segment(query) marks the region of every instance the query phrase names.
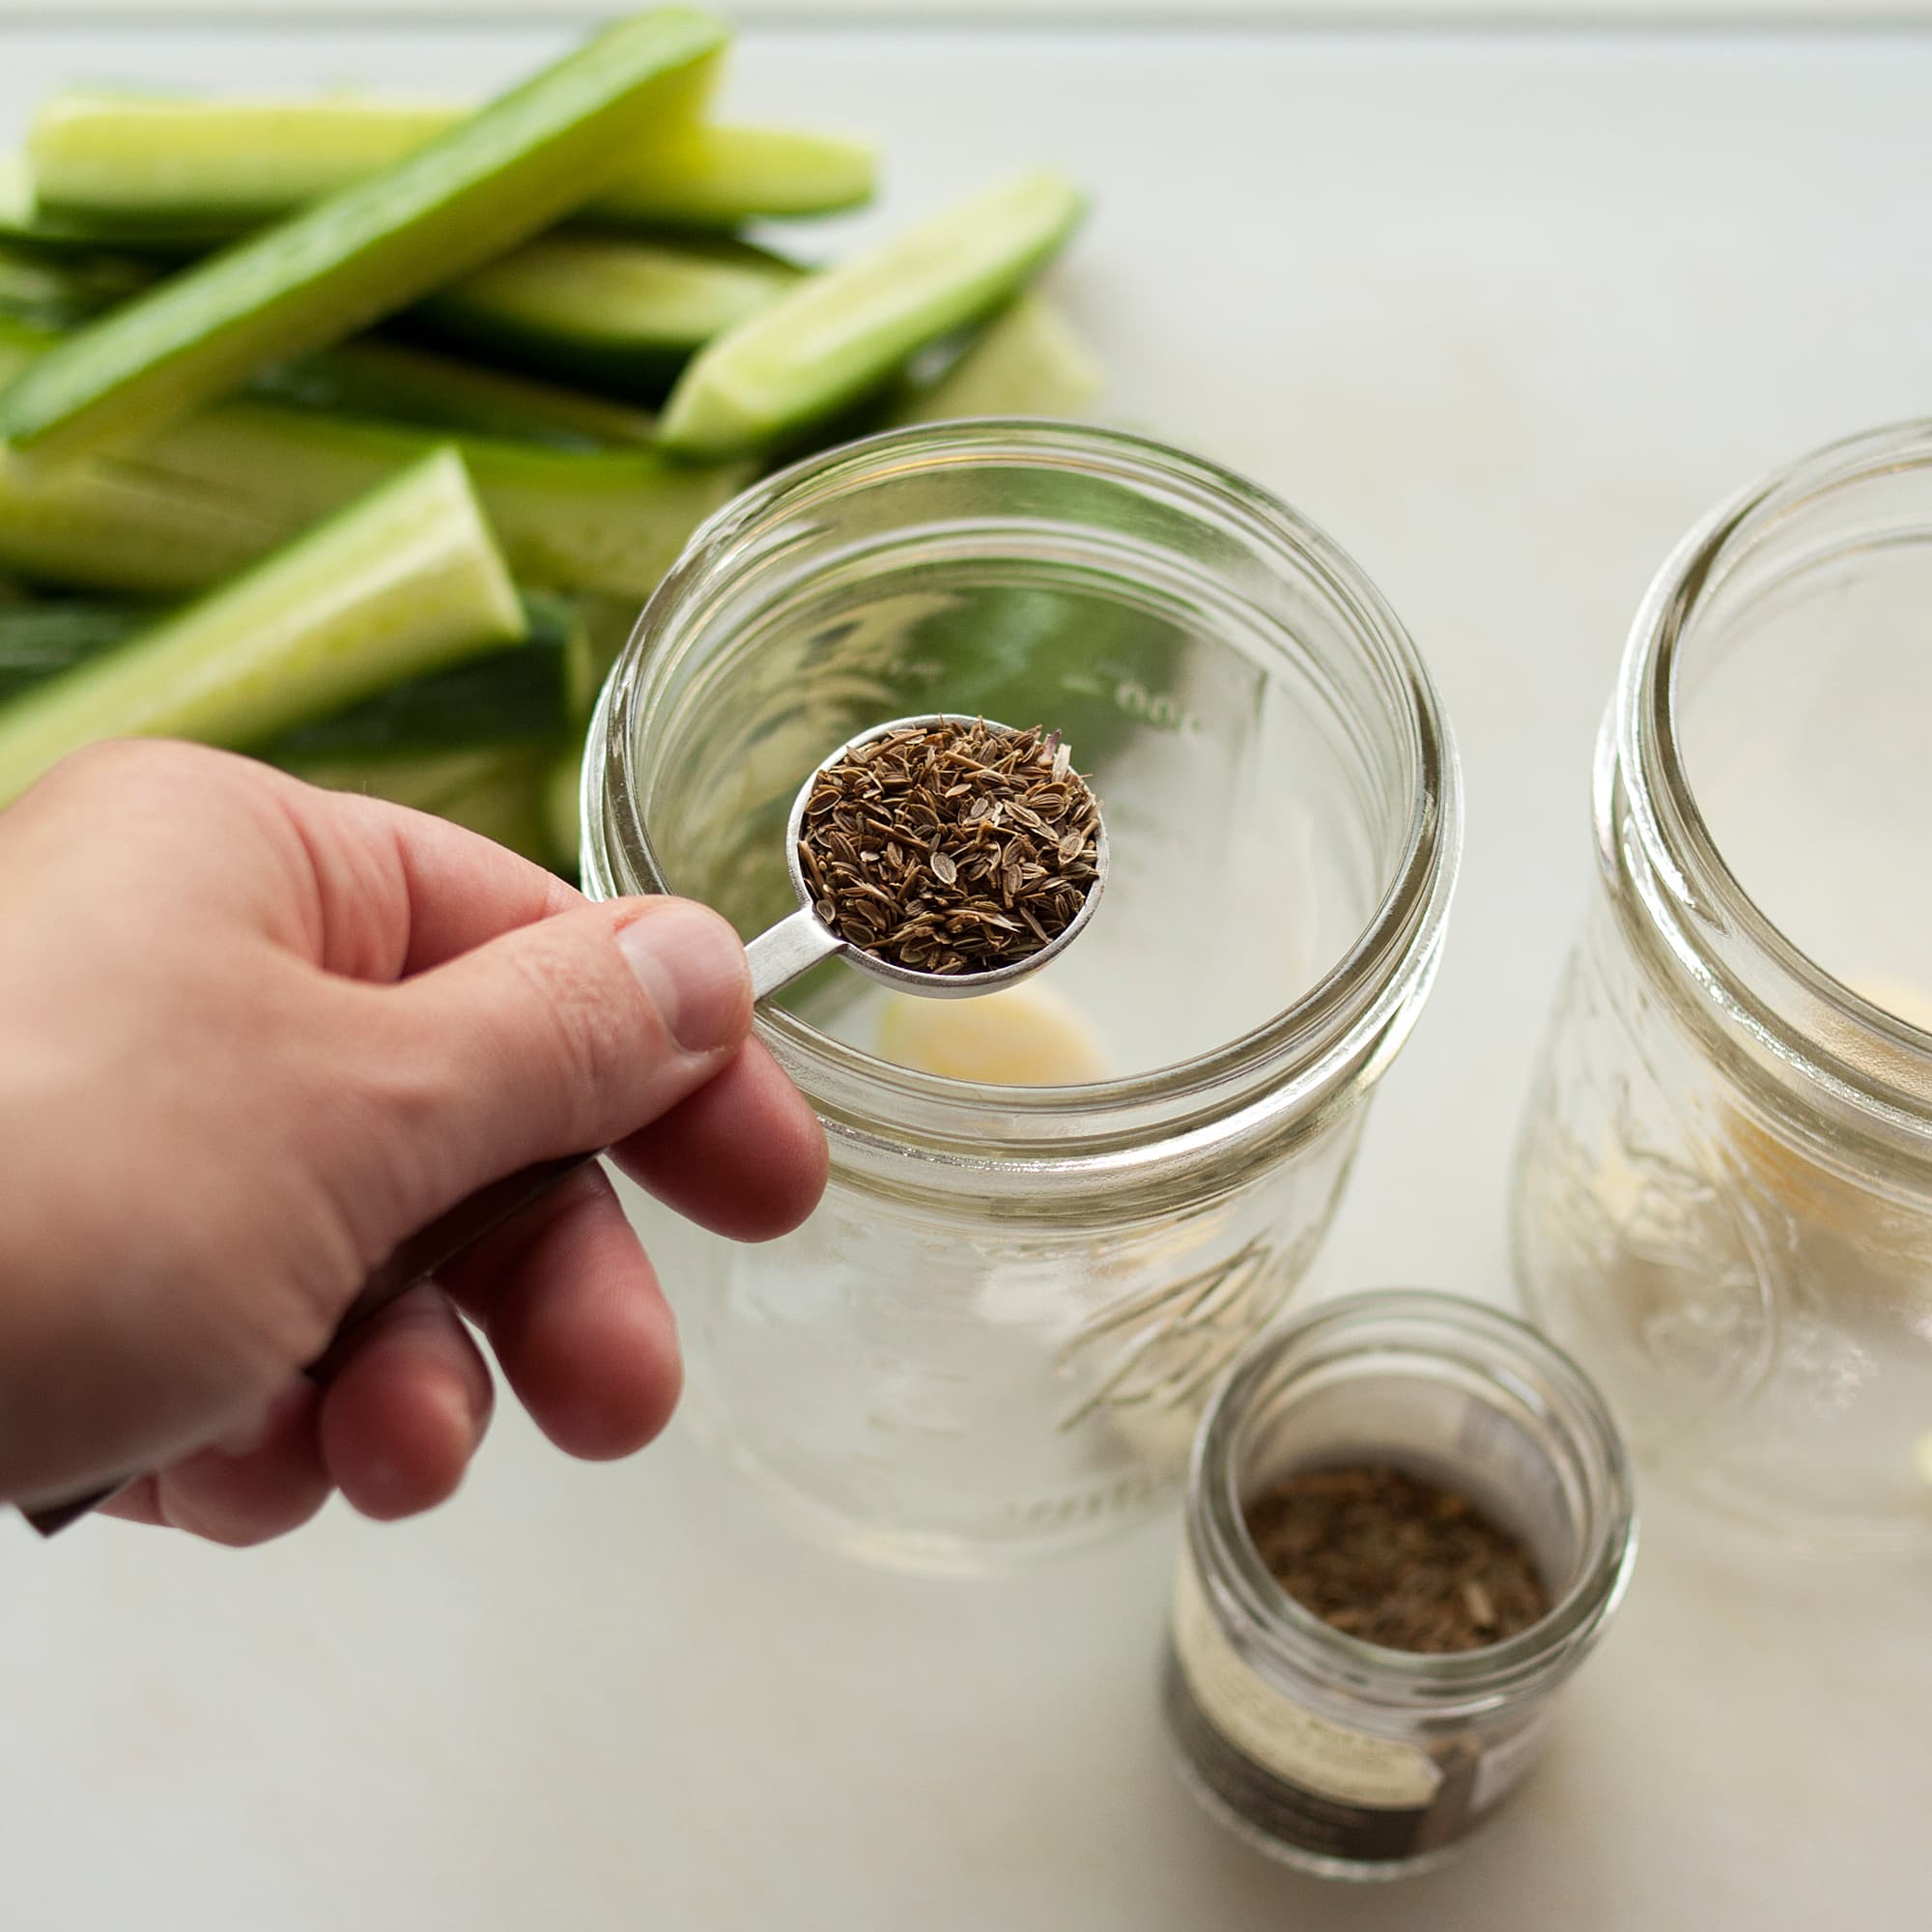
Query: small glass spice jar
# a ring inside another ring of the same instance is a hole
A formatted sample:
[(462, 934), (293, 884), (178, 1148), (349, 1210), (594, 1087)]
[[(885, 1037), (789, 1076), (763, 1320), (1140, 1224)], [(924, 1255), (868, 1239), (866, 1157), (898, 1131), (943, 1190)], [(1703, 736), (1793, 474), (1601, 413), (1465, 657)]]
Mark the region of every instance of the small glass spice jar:
[[(1443, 1861), (1519, 1781), (1542, 1745), (1554, 1694), (1598, 1641), (1623, 1595), (1637, 1544), (1632, 1480), (1623, 1446), (1600, 1397), (1574, 1363), (1520, 1321), (1477, 1303), (1426, 1292), (1378, 1291), (1329, 1303), (1254, 1345), (1211, 1402), (1196, 1443), (1163, 1685), (1166, 1717), (1184, 1778), (1208, 1808), (1264, 1853), (1321, 1875), (1358, 1879), (1405, 1877)], [(1266, 1568), (1246, 1524), (1247, 1506), (1292, 1473), (1357, 1465), (1388, 1466), (1458, 1494), (1520, 1542), (1533, 1560), (1551, 1604), (1542, 1619), (1501, 1642), (1449, 1654), (1414, 1654), (1365, 1642), (1324, 1622), (1293, 1599)]]
[(1458, 769), (1436, 693), (1401, 624), (1352, 560), (1284, 505), (1214, 466), (1133, 437), (1047, 422), (974, 421), (874, 438), (801, 464), (752, 490), (702, 529), (651, 602), (602, 695), (585, 757), (584, 874), (595, 895), (674, 890), (717, 906), (749, 936), (791, 908), (782, 834), (794, 789), (829, 749), (880, 720), (945, 710), (1060, 729), (1103, 802), (1113, 862), (1092, 927), (1037, 980), (1105, 1049), (1086, 1078), (957, 1077), (894, 1049), (895, 998), (836, 961), (760, 1010), (756, 1032), (827, 1125), (832, 1179), (811, 1220), (781, 1241), (747, 1248), (654, 1224), (647, 1230), (678, 1305), (695, 1426), (804, 1532), (878, 1562), (954, 1574), (1002, 1568), (1121, 1530), (1165, 1505), (1183, 1477), (1196, 1419), (1218, 1375), (1298, 1285), (1337, 1203), (1373, 1089), (1409, 1034), (1435, 975), (1459, 851)]

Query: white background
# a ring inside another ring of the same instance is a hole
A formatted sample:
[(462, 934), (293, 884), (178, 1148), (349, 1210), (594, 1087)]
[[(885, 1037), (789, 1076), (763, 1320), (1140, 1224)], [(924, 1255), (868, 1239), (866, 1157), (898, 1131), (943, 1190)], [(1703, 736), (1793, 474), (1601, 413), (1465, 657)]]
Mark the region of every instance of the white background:
[[(1276, 1871), (1199, 1820), (1168, 1775), (1151, 1698), (1172, 1526), (1017, 1582), (963, 1587), (873, 1575), (784, 1541), (681, 1439), (616, 1470), (565, 1466), (504, 1415), (465, 1495), (427, 1523), (382, 1531), (335, 1513), (290, 1544), (241, 1556), (102, 1522), (49, 1548), (0, 1522), (0, 1926), (34, 1931), (527, 1927), (1086, 1932), (1309, 1927), (1693, 1932), (1932, 1923), (1932, 1574), (1812, 1572), (1757, 1558), (1652, 1504), (1649, 1542), (1624, 1619), (1574, 1689), (1550, 1760), (1459, 1867), (1397, 1890), (1349, 1892)], [(1435, 1001), (1378, 1101), (1353, 1188), (1310, 1292), (1404, 1281), (1507, 1298), (1502, 1209), (1510, 1141), (1538, 1024), (1585, 885), (1589, 744), (1631, 611), (1668, 545), (1716, 496), (1818, 441), (1932, 405), (1932, 39), (1821, 36), (836, 33), (753, 34), (737, 64), (733, 112), (875, 130), (891, 156), (889, 213), (922, 208), (1020, 158), (1059, 159), (1094, 185), (1098, 210), (1059, 281), (1114, 373), (1111, 411), (1253, 472), (1332, 529), (1386, 589), (1439, 675), (1467, 763), (1468, 860)], [(0, 40), (0, 126), (68, 76), (483, 85), (537, 57), (543, 34), (16, 32)]]
[[(933, 22), (1008, 21), (1032, 26), (1069, 22), (1166, 22), (1197, 28), (1210, 24), (1302, 23), (1403, 27), (1411, 23), (1519, 24), (1586, 27), (1601, 23), (1698, 24), (1818, 23), (1846, 26), (1932, 19), (1932, 0), (713, 0), (714, 9), (739, 22)], [(84, 20), (212, 18), (305, 20), (346, 15), (395, 22), (440, 17), (556, 22), (598, 19), (635, 9), (635, 0), (545, 5), (542, 0), (0, 0), (0, 17), (71, 24)]]

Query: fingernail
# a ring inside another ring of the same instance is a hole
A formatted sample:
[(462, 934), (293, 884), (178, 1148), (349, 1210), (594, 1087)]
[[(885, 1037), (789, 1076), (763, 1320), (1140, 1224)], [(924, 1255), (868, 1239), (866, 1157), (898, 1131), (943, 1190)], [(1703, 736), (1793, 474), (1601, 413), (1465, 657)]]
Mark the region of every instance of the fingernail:
[(676, 1043), (687, 1052), (701, 1053), (731, 1044), (743, 1034), (749, 1008), (749, 972), (743, 947), (727, 923), (717, 914), (686, 900), (665, 899), (618, 930), (617, 943)]

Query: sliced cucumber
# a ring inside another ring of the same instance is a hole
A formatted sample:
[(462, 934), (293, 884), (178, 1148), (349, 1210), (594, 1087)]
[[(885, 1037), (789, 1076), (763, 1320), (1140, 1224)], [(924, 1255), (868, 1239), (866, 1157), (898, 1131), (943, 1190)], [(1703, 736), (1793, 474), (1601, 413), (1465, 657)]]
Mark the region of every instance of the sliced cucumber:
[(1059, 176), (1038, 171), (1004, 183), (842, 264), (804, 279), (793, 292), (701, 351), (683, 374), (667, 406), (659, 433), (666, 447), (693, 456), (728, 456), (770, 445), (828, 417), (886, 383), (922, 347), (979, 318), (1010, 297), (1064, 243), (1083, 211), (1082, 195)]
[(213, 594), (110, 652), (37, 688), (0, 712), (0, 802), (11, 800), (64, 754), (99, 738), (121, 735), (182, 735), (218, 744), (246, 745), (402, 680), (526, 636), (524, 613), (459, 458), (446, 449), (432, 456)]
[(135, 231), (50, 214), (37, 206), (24, 156), (0, 151), (0, 245), (54, 260), (109, 249), (162, 261), (187, 259), (233, 239), (233, 226), (143, 227)]
[[(538, 744), (554, 749), (572, 736), (571, 677), (581, 628), (569, 601), (552, 596), (526, 596), (524, 602), (528, 630), (526, 640), (401, 682), (340, 710), (298, 724), (269, 741), (247, 746), (254, 754), (284, 766), (306, 760), (440, 752), (478, 745)], [(0, 620), (0, 653), (4, 653), (6, 624)]]
[(71, 600), (52, 601), (12, 600), (0, 592), (0, 704), (119, 645), (154, 620), (152, 612), (136, 605)]
[(287, 535), (290, 525), (222, 490), (201, 487), (155, 473), (90, 464), (49, 478), (26, 480), (0, 465), (0, 566), (34, 582), (164, 597), (193, 593), (255, 562)]
[[(44, 478), (0, 463), (0, 565), (37, 582), (164, 597), (200, 590), (258, 559), (290, 532), (291, 519), (222, 486), (202, 484), (118, 463), (87, 463)], [(59, 339), (58, 334), (0, 316), (0, 384)]]
[(1077, 417), (1101, 390), (1101, 371), (1062, 314), (1046, 298), (1031, 292), (1021, 295), (964, 345), (960, 353), (935, 379), (908, 393), (889, 414), (889, 426), (991, 416)]
[(256, 561), (287, 534), (287, 525), (263, 517), (220, 492), (202, 490), (149, 473), (118, 473), (91, 467), (28, 484), (0, 467), (0, 565), (35, 582), (156, 596), (183, 595), (206, 588)]
[(0, 241), (0, 314), (59, 329), (82, 323), (130, 298), (151, 283), (154, 271), (143, 264), (108, 255), (76, 255), (63, 259), (10, 249)]
[[(793, 286), (805, 271), (781, 256), (732, 238), (693, 234), (665, 238), (560, 233), (538, 238), (434, 292), (401, 318), (407, 329), (450, 343), (478, 346), (495, 360), (618, 393), (659, 398), (683, 361), (707, 340), (749, 317)], [(560, 427), (571, 444), (649, 441), (655, 426), (623, 406), (567, 390), (518, 390), (511, 378), (360, 340), (262, 372), (249, 387), (303, 404), (495, 433), (549, 437)], [(64, 328), (85, 322), (143, 292), (163, 272), (161, 264), (123, 253), (10, 249), (0, 234), (0, 313)]]
[[(238, 233), (330, 194), (417, 151), (471, 111), (461, 104), (347, 95), (224, 100), (74, 92), (55, 95), (39, 109), (30, 137), (31, 172), (12, 192), (12, 206), (23, 219), (82, 235)], [(788, 129), (721, 127), (695, 122), (641, 137), (582, 215), (603, 226), (673, 225), (728, 229), (753, 219), (827, 213), (863, 204), (874, 191), (875, 158), (870, 145), (841, 137)]]
[(248, 393), (308, 410), (491, 437), (536, 441), (572, 449), (647, 446), (655, 440), (655, 417), (643, 411), (562, 386), (377, 338), (362, 337), (264, 372), (250, 384)]
[(43, 216), (100, 228), (206, 227), (232, 232), (270, 221), (372, 175), (428, 145), (464, 117), (445, 101), (396, 98), (376, 104), (354, 94), (220, 100), (131, 93), (71, 91), (48, 97), (33, 115), (25, 159), (31, 206)]
[[(42, 581), (159, 594), (204, 588), (448, 440), (467, 462), (517, 577), (538, 587), (597, 590), (634, 609), (649, 595), (695, 527), (748, 479), (742, 469), (688, 469), (647, 449), (577, 452), (485, 437), (447, 439), (395, 425), (330, 417), (263, 402), (240, 400), (216, 406), (156, 436), (135, 458), (97, 457), (47, 478), (0, 466), (0, 565)], [(0, 378), (59, 338), (0, 320)]]
[[(527, 639), (401, 683), (245, 749), (275, 763), (303, 756), (388, 754), (488, 743), (565, 743), (582, 725), (575, 694), (584, 641), (583, 624), (571, 599), (532, 592), (523, 598)], [(167, 614), (152, 604), (72, 598), (33, 598), (22, 593), (14, 603), (0, 595), (0, 703), (125, 643)]]
[(296, 776), (330, 789), (356, 792), (432, 813), (478, 833), (542, 866), (554, 861), (545, 805), (545, 786), (555, 753), (547, 746), (485, 744), (436, 751), (379, 752), (291, 759), (284, 767)]
[(558, 235), (538, 240), (439, 291), (412, 311), (412, 318), (441, 335), (524, 366), (591, 384), (611, 392), (652, 398), (661, 396), (675, 369), (702, 344), (766, 307), (799, 282), (802, 271), (789, 262), (748, 244), (717, 239), (655, 242), (583, 235)]
[(864, 206), (876, 188), (876, 153), (871, 144), (848, 137), (793, 129), (714, 125), (695, 120), (684, 124), (624, 169), (576, 218), (583, 225), (621, 228), (660, 225), (726, 230), (753, 220), (817, 217)]
[[(624, 140), (681, 111), (724, 34), (717, 21), (684, 8), (662, 8), (617, 25), (415, 153), (257, 237), (176, 276), (39, 359), (0, 396), (0, 441), (51, 458), (134, 439), (239, 384), (260, 366), (335, 340), (525, 240), (588, 197), (616, 165)], [(152, 166), (150, 156), (128, 153), (130, 172)]]
[[(693, 529), (742, 485), (743, 472), (728, 469), (687, 469), (652, 450), (575, 452), (495, 439), (465, 437), (451, 440), (467, 464), (517, 579), (538, 587), (601, 590), (642, 603), (677, 555)], [(142, 451), (141, 462), (156, 471), (257, 503), (298, 524), (346, 501), (435, 444), (432, 436), (395, 426), (332, 418), (241, 400), (214, 408), (162, 434)]]
[(567, 751), (558, 755), (546, 776), (543, 798), (548, 835), (557, 867), (575, 878), (581, 870), (581, 795), (583, 745), (581, 739)]
[[(378, 337), (364, 336), (265, 370), (252, 379), (244, 392), (307, 409), (437, 428), (545, 441), (571, 448), (645, 446), (655, 441), (655, 418), (645, 411), (578, 390)], [(146, 265), (112, 256), (54, 259), (11, 256), (0, 247), (0, 324), (11, 320), (56, 332), (133, 295), (151, 277)]]

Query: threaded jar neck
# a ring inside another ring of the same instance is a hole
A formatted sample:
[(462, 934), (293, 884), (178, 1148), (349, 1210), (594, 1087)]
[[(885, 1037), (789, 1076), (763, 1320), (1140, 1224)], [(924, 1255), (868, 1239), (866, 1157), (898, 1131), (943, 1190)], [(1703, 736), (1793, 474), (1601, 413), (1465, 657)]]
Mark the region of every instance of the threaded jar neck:
[[(671, 827), (680, 797), (707, 787), (720, 824), (738, 809), (724, 794), (749, 771), (810, 766), (867, 703), (864, 669), (896, 647), (886, 617), (863, 604), (868, 582), (891, 583), (891, 624), (942, 604), (947, 586), (1007, 570), (1018, 585), (1052, 580), (1099, 585), (1123, 608), (1178, 610), (1249, 669), (1260, 704), (1293, 687), (1332, 737), (1373, 889), (1336, 957), (1275, 1009), (1176, 1063), (1082, 1087), (984, 1087), (891, 1065), (785, 1010), (761, 1010), (758, 1033), (829, 1125), (837, 1169), (862, 1186), (998, 1192), (1015, 1172), (1057, 1208), (1199, 1196), (1204, 1169), (1271, 1160), (1321, 1130), (1377, 1078), (1411, 1026), (1435, 971), (1459, 852), (1461, 788), (1439, 700), (1408, 638), (1371, 582), (1326, 537), (1261, 491), (1214, 466), (1126, 435), (1041, 422), (980, 421), (876, 437), (796, 466), (750, 491), (702, 528), (644, 611), (600, 700), (585, 765), (585, 872), (595, 895), (681, 890), (719, 899)], [(754, 632), (797, 639), (834, 597), (848, 615), (819, 624), (841, 668), (803, 647), (782, 690), (762, 686), (743, 648)], [(1130, 899), (1135, 795), (1110, 801), (1117, 897)], [(1244, 945), (1242, 908), (1230, 904), (1200, 946)], [(731, 752), (700, 762), (694, 749), (708, 733)], [(746, 790), (746, 813), (768, 810), (769, 799)], [(866, 658), (867, 623), (884, 640)], [(736, 737), (717, 721), (736, 708)]]

